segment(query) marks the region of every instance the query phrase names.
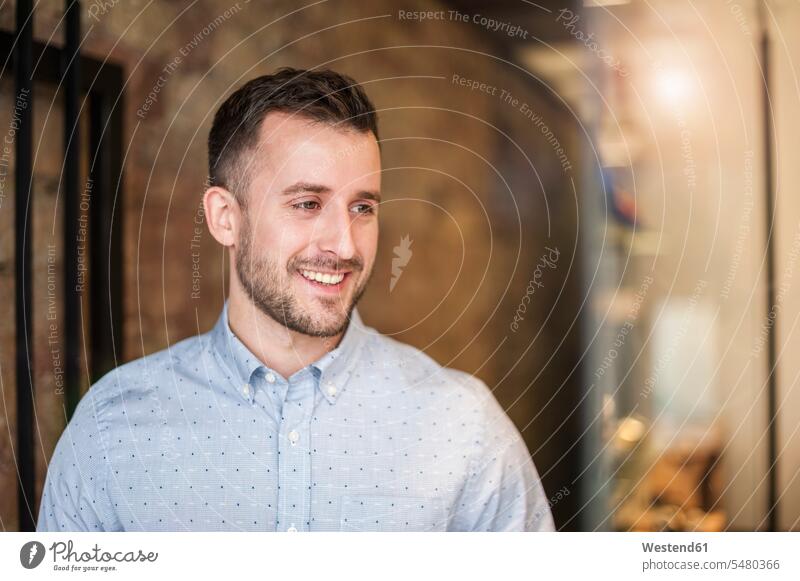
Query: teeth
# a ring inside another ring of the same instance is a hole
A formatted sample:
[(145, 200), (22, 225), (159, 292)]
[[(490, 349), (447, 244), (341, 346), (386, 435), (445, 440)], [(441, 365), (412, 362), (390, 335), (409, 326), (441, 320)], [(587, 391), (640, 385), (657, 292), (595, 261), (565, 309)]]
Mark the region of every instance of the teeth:
[(319, 282), (323, 284), (327, 284), (334, 285), (339, 283), (344, 279), (344, 274), (338, 273), (336, 274), (322, 273), (306, 270), (301, 271), (301, 273), (305, 278)]

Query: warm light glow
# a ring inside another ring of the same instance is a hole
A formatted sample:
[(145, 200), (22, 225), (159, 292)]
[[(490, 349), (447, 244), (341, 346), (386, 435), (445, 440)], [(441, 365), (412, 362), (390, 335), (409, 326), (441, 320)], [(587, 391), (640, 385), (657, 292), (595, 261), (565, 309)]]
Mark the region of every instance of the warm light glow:
[(634, 443), (639, 441), (646, 431), (646, 427), (644, 423), (638, 419), (631, 417), (626, 417), (620, 422), (617, 433), (618, 438), (628, 443)]
[(659, 98), (668, 104), (684, 100), (689, 96), (692, 91), (692, 83), (690, 78), (687, 73), (679, 69), (664, 69), (656, 72), (655, 82), (657, 94)]

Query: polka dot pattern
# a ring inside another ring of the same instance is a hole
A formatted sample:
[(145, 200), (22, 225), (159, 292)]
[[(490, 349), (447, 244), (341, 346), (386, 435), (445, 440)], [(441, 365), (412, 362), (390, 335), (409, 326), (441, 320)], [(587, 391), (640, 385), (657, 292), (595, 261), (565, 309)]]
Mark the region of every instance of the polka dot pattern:
[(37, 525), (43, 531), (113, 530), (118, 531), (338, 531), (553, 530), (553, 522), (538, 475), (520, 435), (484, 383), (467, 374), (442, 367), (423, 353), (364, 326), (356, 310), (341, 344), (314, 363), (287, 378), (263, 365), (229, 329), (226, 306), (213, 330), (113, 370), (91, 387), (59, 441), (49, 467)]

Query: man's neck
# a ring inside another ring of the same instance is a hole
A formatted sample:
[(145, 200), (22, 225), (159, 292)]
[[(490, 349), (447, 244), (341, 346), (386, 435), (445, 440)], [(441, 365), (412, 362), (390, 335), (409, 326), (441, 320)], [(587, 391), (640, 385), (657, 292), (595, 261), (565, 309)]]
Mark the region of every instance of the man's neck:
[(228, 322), (232, 331), (239, 339), (260, 361), (286, 378), (319, 359), (338, 345), (344, 333), (331, 337), (314, 337), (293, 331), (262, 312), (250, 300), (232, 292), (228, 302)]

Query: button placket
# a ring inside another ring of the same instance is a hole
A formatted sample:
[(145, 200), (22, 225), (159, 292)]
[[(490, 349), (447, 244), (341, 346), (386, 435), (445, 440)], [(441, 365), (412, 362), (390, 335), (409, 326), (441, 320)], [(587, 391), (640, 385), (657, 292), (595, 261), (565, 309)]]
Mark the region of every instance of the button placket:
[(310, 501), (311, 471), (309, 449), (310, 422), (312, 413), (314, 389), (311, 383), (315, 380), (311, 376), (303, 378), (297, 385), (290, 386), (290, 390), (303, 396), (298, 398), (294, 397), (288, 398), (283, 406), (279, 430), (279, 517), (278, 530), (290, 530), (307, 531), (310, 518)]

